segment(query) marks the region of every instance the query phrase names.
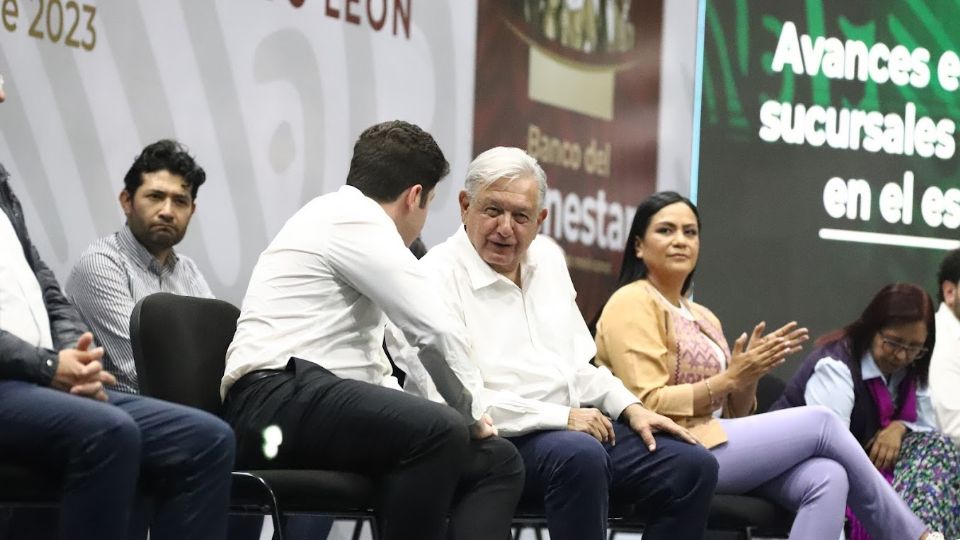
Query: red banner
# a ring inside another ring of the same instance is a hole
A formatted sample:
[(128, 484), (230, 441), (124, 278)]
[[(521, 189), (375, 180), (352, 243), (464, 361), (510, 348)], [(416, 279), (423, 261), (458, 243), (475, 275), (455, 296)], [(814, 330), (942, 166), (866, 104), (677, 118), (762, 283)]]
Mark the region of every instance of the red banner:
[(589, 321), (613, 287), (636, 204), (655, 190), (659, 92), (662, 3), (624, 0), (483, 0), (479, 1), (474, 144), (474, 155), (497, 145), (522, 147), (539, 160), (547, 174), (549, 188), (545, 203), (549, 214), (541, 232), (555, 238), (566, 252), (581, 311)]

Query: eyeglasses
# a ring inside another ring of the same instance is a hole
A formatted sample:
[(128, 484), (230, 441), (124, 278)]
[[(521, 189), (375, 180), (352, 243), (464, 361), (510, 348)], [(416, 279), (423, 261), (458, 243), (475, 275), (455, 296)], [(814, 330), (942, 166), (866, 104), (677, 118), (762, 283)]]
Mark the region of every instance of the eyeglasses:
[(880, 334), (880, 336), (882, 343), (882, 347), (888, 354), (897, 355), (903, 351), (908, 359), (915, 359), (923, 355), (929, 351), (928, 347), (908, 345), (887, 337)]

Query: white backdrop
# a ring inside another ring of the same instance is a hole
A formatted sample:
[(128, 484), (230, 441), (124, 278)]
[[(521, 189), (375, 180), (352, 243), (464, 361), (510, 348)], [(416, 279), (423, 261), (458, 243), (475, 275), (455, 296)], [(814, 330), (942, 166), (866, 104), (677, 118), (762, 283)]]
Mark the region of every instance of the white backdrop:
[[(119, 228), (123, 218), (116, 201), (124, 174), (141, 147), (161, 137), (175, 137), (189, 146), (209, 175), (198, 196), (198, 209), (181, 250), (197, 260), (218, 297), (239, 303), (256, 257), (291, 214), (313, 196), (337, 189), (344, 181), (353, 142), (363, 128), (380, 121), (399, 118), (419, 124), (433, 134), (451, 162), (451, 177), (441, 185), (424, 237), (430, 245), (446, 237), (459, 220), (453, 192), (470, 160), (476, 3), (464, 0), (453, 2), (410, 0), (409, 38), (401, 22), (393, 32), (393, 2), (369, 2), (376, 23), (385, 4), (389, 10), (380, 32), (373, 29), (363, 1), (352, 5), (360, 24), (349, 23), (344, 1), (307, 1), (298, 9), (282, 0), (86, 1), (97, 10), (91, 23), (97, 37), (92, 51), (65, 46), (65, 34), (54, 44), (41, 19), (42, 40), (29, 34), (40, 0), (7, 0), (19, 3), (15, 31), (0, 23), (0, 73), (5, 74), (8, 101), (0, 107), (0, 160), (12, 174), (14, 187), (25, 207), (29, 227), (41, 253), (62, 280), (88, 243)], [(81, 13), (75, 37), (90, 42), (86, 13)], [(70, 27), (75, 15), (68, 9), (64, 21)], [(57, 30), (56, 7), (51, 25)]]
[[(353, 3), (359, 25), (347, 21), (346, 2), (307, 0), (300, 9), (283, 0), (85, 1), (97, 11), (90, 22), (97, 39), (91, 51), (65, 45), (68, 30), (77, 19), (76, 40), (91, 42), (87, 11), (65, 10), (63, 35), (54, 43), (43, 16), (30, 35), (40, 0), (6, 0), (17, 5), (19, 14), (0, 22), (0, 71), (7, 79), (8, 102), (0, 106), (0, 161), (11, 171), (13, 185), (24, 204), (30, 229), (42, 255), (62, 280), (83, 249), (96, 238), (116, 230), (123, 221), (116, 199), (129, 164), (144, 145), (166, 136), (186, 142), (208, 173), (208, 182), (199, 193), (197, 214), (180, 249), (196, 259), (217, 295), (238, 304), (257, 256), (294, 210), (313, 197), (342, 185), (353, 141), (362, 129), (381, 120), (400, 118), (420, 124), (435, 136), (451, 163), (452, 175), (442, 184), (423, 235), (429, 246), (448, 236), (459, 219), (454, 195), (471, 155), (476, 17), (476, 0), (410, 0), (409, 37), (400, 23), (394, 34), (392, 2)], [(665, 1), (658, 185), (663, 188), (688, 191), (696, 0)], [(51, 29), (58, 30), (56, 3), (63, 7), (65, 0), (44, 0), (44, 14), (51, 12)], [(382, 29), (375, 31), (365, 10), (370, 5), (375, 23), (384, 4), (388, 10)]]
[(664, 20), (661, 65), (660, 110), (658, 130), (657, 181), (658, 190), (673, 190), (688, 195), (690, 190), (693, 112), (698, 5), (697, 0), (670, 0), (664, 2)]

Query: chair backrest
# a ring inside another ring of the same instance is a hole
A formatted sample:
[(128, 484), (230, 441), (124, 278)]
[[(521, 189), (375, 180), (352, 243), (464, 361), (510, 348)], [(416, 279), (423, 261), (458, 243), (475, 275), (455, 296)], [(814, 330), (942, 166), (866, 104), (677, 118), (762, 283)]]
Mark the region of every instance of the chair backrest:
[(141, 394), (205, 410), (218, 415), (222, 407), (219, 392), (220, 382), (224, 372), (226, 351), (235, 333), (240, 310), (226, 301), (175, 295), (168, 293), (157, 293), (144, 298), (137, 303), (131, 315), (130, 335)]
[(786, 383), (774, 374), (768, 373), (759, 379), (757, 389), (757, 413), (762, 413), (767, 412), (774, 402), (780, 398), (786, 387)]

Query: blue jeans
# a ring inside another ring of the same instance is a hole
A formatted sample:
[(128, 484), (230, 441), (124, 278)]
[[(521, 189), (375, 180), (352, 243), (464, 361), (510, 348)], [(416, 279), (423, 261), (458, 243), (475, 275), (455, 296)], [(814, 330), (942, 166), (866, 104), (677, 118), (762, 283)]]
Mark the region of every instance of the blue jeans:
[(616, 446), (601, 443), (587, 433), (560, 430), (536, 432), (509, 439), (518, 449), (525, 463), (526, 477), (524, 500), (532, 503), (543, 501), (551, 540), (605, 540), (610, 496), (622, 503), (635, 504), (645, 518), (644, 540), (697, 540), (703, 537), (709, 507), (717, 480), (717, 462), (707, 449), (660, 434), (655, 435), (657, 446), (653, 453), (648, 450), (640, 437), (624, 424), (615, 421)]
[(0, 459), (39, 468), (63, 476), (63, 492), (59, 524), (62, 539), (110, 539), (144, 538), (149, 524), (152, 540), (181, 539), (224, 539), (230, 493), (230, 475), (234, 462), (234, 436), (228, 424), (203, 411), (137, 395), (108, 391), (109, 402), (101, 402), (20, 381), (0, 381)]

